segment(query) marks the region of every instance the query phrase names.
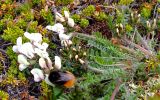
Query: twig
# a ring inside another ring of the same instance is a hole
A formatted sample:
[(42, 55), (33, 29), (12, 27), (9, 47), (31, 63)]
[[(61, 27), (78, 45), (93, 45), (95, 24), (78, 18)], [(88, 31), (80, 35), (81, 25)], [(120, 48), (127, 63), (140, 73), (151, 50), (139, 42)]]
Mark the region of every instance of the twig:
[(145, 48), (145, 49), (149, 50), (150, 53), (151, 51), (151, 50), (147, 44), (141, 36), (138, 31), (136, 27), (135, 30), (137, 34), (137, 37), (141, 39), (140, 40), (142, 44)]
[(155, 15), (157, 15), (156, 12), (157, 8), (159, 5), (158, 1), (154, 9), (153, 17), (156, 18), (158, 17)]
[(131, 54), (135, 54), (135, 50), (129, 48), (122, 45), (119, 45), (119, 47), (131, 53)]
[(99, 69), (91, 67), (92, 66), (87, 66), (87, 70), (88, 69), (96, 73), (101, 74), (105, 72), (104, 70)]
[(115, 97), (119, 90), (119, 86), (121, 85), (122, 81), (123, 80), (119, 79), (118, 80), (117, 84), (113, 92), (110, 100), (115, 100)]
[(138, 49), (145, 54), (149, 56), (154, 56), (151, 54), (152, 53), (142, 47), (132, 42), (127, 39), (123, 39), (125, 40), (127, 44), (131, 45)]

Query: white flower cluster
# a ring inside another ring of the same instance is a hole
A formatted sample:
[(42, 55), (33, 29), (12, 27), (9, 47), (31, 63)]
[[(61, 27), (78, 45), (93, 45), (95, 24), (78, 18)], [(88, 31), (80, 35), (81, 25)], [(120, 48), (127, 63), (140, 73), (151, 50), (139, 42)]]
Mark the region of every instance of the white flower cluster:
[[(36, 62), (36, 58), (39, 56), (40, 57), (39, 60), (39, 65), (41, 68), (42, 69), (37, 68), (33, 68), (31, 71), (31, 72), (34, 76), (34, 81), (37, 82), (38, 82), (44, 79), (44, 77), (43, 70), (40, 69), (50, 70), (53, 69), (52, 64), (52, 62), (47, 51), (46, 51), (48, 47), (48, 44), (44, 42), (42, 42), (42, 35), (39, 33), (30, 33), (26, 32), (25, 31), (24, 36), (30, 40), (30, 42), (22, 43), (22, 37), (18, 37), (17, 40), (16, 46), (15, 44), (12, 49), (14, 49), (12, 50), (18, 54), (18, 56), (19, 70), (22, 71), (28, 67), (34, 64), (36, 64), (32, 62)], [(61, 67), (61, 60), (59, 56), (55, 56), (55, 65), (54, 65), (56, 69), (60, 69)]]
[[(72, 44), (72, 41), (70, 39), (72, 36), (72, 34), (66, 35), (68, 34), (65, 34), (64, 28), (62, 24), (60, 23), (56, 23), (56, 24), (52, 26), (50, 25), (46, 26), (46, 29), (53, 31), (57, 33), (58, 33), (59, 37), (59, 38), (61, 41), (62, 46), (65, 46), (66, 47)], [(72, 18), (71, 19), (68, 11), (64, 11), (64, 13), (65, 17), (63, 17), (60, 13), (56, 12), (55, 15), (56, 21), (63, 22), (67, 21), (67, 22), (70, 27), (74, 27), (74, 21)]]

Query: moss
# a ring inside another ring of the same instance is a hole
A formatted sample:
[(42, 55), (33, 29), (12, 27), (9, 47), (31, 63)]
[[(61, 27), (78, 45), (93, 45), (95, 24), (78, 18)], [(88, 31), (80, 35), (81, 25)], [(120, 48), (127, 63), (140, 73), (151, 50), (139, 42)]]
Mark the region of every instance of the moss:
[(69, 11), (68, 7), (64, 6), (61, 11), (61, 14), (64, 15), (64, 11), (68, 11), (69, 13)]
[(119, 3), (121, 5), (127, 5), (131, 4), (134, 0), (120, 0)]
[(117, 16), (116, 23), (123, 23), (123, 22), (125, 18), (124, 19), (124, 14), (122, 12), (118, 11), (117, 12)]
[(9, 98), (9, 94), (8, 93), (1, 90), (0, 91), (0, 99), (3, 100), (8, 100)]
[(27, 31), (31, 33), (33, 33), (37, 32), (36, 27), (37, 29), (38, 22), (37, 21), (33, 21), (29, 23)]
[(87, 17), (92, 16), (92, 15), (95, 11), (95, 6), (93, 5), (89, 5), (87, 8), (83, 9), (81, 14), (83, 15), (81, 16)]
[(131, 25), (128, 24), (125, 26), (126, 32), (130, 32), (134, 30), (133, 29)]
[(80, 22), (80, 16), (81, 15), (75, 14), (73, 15), (72, 16), (73, 20), (77, 23)]
[(89, 21), (86, 19), (81, 19), (80, 26), (83, 27), (87, 27), (89, 25)]
[(152, 4), (148, 3), (146, 3), (146, 2), (142, 4), (141, 13), (141, 15), (145, 18), (149, 18), (151, 16), (151, 12), (153, 7), (152, 8)]
[(1, 19), (0, 24), (0, 31), (2, 31), (4, 26), (4, 23)]
[(40, 14), (43, 18), (43, 19), (47, 21), (47, 24), (54, 24), (53, 20), (54, 18), (54, 17), (50, 10), (49, 10), (46, 12), (43, 8), (40, 12)]
[(22, 36), (24, 32), (23, 30), (16, 26), (12, 26), (14, 27), (7, 27), (7, 29), (5, 29), (3, 34), (2, 37), (4, 40), (9, 41), (13, 43), (16, 43), (16, 39), (20, 36)]
[(151, 9), (150, 9), (143, 7), (141, 11), (141, 15), (146, 18), (149, 18), (151, 15)]
[(18, 12), (26, 12), (30, 10), (31, 9), (31, 5), (28, 3), (24, 3), (24, 4), (20, 6), (15, 10)]
[(19, 19), (18, 20), (16, 23), (17, 26), (23, 29), (25, 29), (27, 26), (27, 24), (24, 19), (21, 18)]
[(96, 19), (100, 21), (108, 19), (107, 18), (107, 14), (106, 16), (105, 12), (99, 12), (98, 16), (95, 17)]
[(32, 0), (32, 4), (35, 5), (41, 4), (41, 0)]
[(29, 10), (30, 11), (24, 12), (21, 13), (22, 17), (25, 21), (29, 21), (28, 22), (33, 20), (34, 18), (34, 17), (33, 13)]
[(70, 4), (75, 0), (55, 0), (55, 3), (58, 5), (66, 5)]

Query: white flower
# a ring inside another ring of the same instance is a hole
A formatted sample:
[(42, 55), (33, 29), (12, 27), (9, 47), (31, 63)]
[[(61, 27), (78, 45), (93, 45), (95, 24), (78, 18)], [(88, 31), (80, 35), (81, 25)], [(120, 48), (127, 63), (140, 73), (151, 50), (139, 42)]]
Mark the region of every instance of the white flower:
[(21, 64), (19, 66), (19, 70), (22, 71), (28, 67), (27, 65)]
[(20, 54), (18, 56), (18, 63), (26, 65), (27, 65), (31, 64), (27, 61), (27, 59), (24, 55)]
[(39, 60), (39, 63), (40, 67), (45, 69), (46, 68), (47, 68), (46, 62), (44, 58), (41, 57)]
[(78, 55), (75, 55), (75, 59), (77, 60), (78, 59)]
[(57, 21), (64, 22), (65, 20), (65, 19), (60, 13), (56, 12), (55, 15), (56, 22)]
[(46, 51), (47, 47), (48, 49), (48, 44), (44, 42), (42, 44), (35, 42), (32, 44), (38, 48), (38, 49), (42, 49), (40, 50)]
[(66, 47), (72, 45), (72, 41), (70, 40), (62, 40), (61, 43), (61, 45)]
[(31, 42), (35, 42), (40, 43), (42, 42), (42, 35), (39, 33), (32, 33), (30, 34), (29, 32), (25, 32), (24, 35), (24, 36), (30, 40)]
[(39, 64), (41, 68), (48, 69), (46, 68), (50, 69), (54, 68), (52, 66), (52, 62), (49, 57), (45, 58), (42, 58), (42, 56), (39, 60)]
[(48, 57), (46, 58), (47, 62), (47, 67), (50, 69), (54, 68), (52, 66), (52, 62), (50, 58)]
[(56, 69), (59, 69), (57, 70), (61, 69), (61, 58), (59, 56), (55, 56), (55, 65), (54, 65)]
[(22, 37), (18, 37), (16, 43), (18, 46), (22, 45)]
[(74, 23), (75, 24), (73, 19), (72, 18), (68, 18), (68, 22), (67, 22), (70, 27), (74, 27)]
[(19, 53), (18, 49), (22, 44), (22, 37), (18, 37), (16, 43), (17, 44), (13, 46), (12, 50), (17, 53)]
[(70, 16), (68, 11), (64, 11), (65, 18), (68, 19)]
[(79, 59), (79, 62), (82, 64), (86, 63), (81, 59)]
[(59, 38), (61, 41), (64, 40), (68, 40), (72, 37), (71, 36), (64, 34), (59, 34)]
[(49, 55), (47, 52), (42, 50), (38, 48), (35, 48), (35, 53), (38, 55), (43, 58), (47, 58)]
[(31, 70), (31, 74), (32, 73), (34, 77), (34, 81), (37, 82), (38, 82), (44, 79), (44, 76), (43, 71), (37, 68), (35, 68)]
[(31, 59), (34, 57), (34, 52), (35, 54), (33, 46), (30, 42), (26, 42), (28, 43), (25, 43), (18, 47), (18, 52), (25, 55), (26, 56)]
[(59, 34), (62, 33), (64, 33), (64, 28), (62, 24), (60, 23), (58, 23), (53, 26), (50, 25), (46, 26), (46, 29), (56, 32)]

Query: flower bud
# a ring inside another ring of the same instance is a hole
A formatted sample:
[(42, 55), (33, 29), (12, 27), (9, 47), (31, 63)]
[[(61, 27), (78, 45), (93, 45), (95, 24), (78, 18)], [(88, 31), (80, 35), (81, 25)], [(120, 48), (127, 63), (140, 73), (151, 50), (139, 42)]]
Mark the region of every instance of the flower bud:
[(59, 37), (61, 41), (64, 40), (69, 40), (70, 38), (71, 37), (65, 34), (61, 33), (60, 35), (59, 33)]
[(59, 56), (55, 56), (55, 68), (59, 70), (60, 68), (61, 70), (61, 58)]
[(71, 40), (67, 40), (67, 43), (69, 46), (72, 45), (72, 41)]
[(68, 11), (64, 11), (65, 18), (68, 19), (70, 16)]
[(55, 16), (56, 21), (64, 22), (65, 21), (64, 17), (59, 13), (57, 12), (56, 11)]
[(42, 69), (48, 68), (47, 67), (46, 62), (44, 58), (41, 57), (39, 60), (39, 64)]
[(79, 62), (83, 65), (85, 62), (81, 59), (79, 59)]
[(151, 28), (151, 25), (149, 21), (146, 21), (146, 24), (149, 29)]
[(69, 58), (72, 59), (72, 55), (70, 53)]
[(76, 48), (72, 48), (73, 51), (77, 51)]
[(68, 18), (68, 22), (67, 22), (70, 27), (74, 27), (74, 23), (75, 24), (73, 19), (72, 18)]
[(50, 70), (54, 67), (52, 67), (52, 62), (50, 58), (49, 57), (45, 58), (47, 59), (47, 65)]
[(83, 56), (86, 56), (86, 52), (83, 52)]
[(119, 30), (120, 29), (116, 28), (116, 31), (119, 35)]
[(27, 61), (27, 59), (24, 55), (20, 54), (18, 56), (18, 63), (26, 65), (27, 65), (31, 64)]
[(157, 22), (155, 18), (153, 21), (153, 28), (156, 28), (156, 23), (157, 25), (156, 21)]
[(123, 26), (121, 22), (120, 25), (119, 25), (122, 30), (123, 30)]
[(141, 14), (138, 14), (138, 17), (137, 22), (140, 22)]
[(78, 59), (78, 55), (75, 55), (75, 59), (77, 60)]
[(134, 14), (132, 12), (131, 14), (131, 18), (133, 21), (134, 18)]

